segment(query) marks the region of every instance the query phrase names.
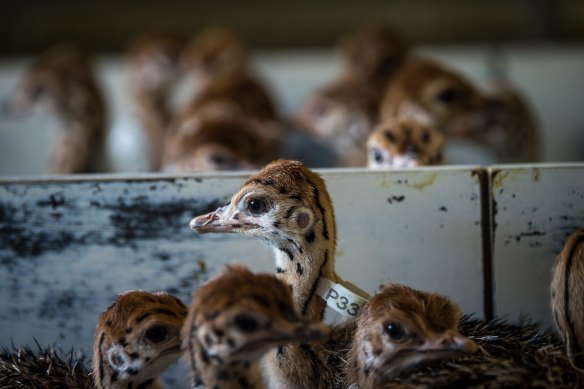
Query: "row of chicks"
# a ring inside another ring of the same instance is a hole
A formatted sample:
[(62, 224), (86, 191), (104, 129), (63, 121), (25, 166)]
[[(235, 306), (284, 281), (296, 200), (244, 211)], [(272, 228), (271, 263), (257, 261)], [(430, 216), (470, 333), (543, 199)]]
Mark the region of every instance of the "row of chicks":
[[(264, 388), (259, 359), (265, 356), (267, 387), (297, 388), (346, 387), (348, 382), (358, 382), (360, 388), (375, 388), (399, 376), (401, 372), (432, 360), (453, 358), (476, 352), (478, 348), (476, 343), (458, 332), (459, 312), (457, 307), (444, 296), (414, 290), (403, 285), (393, 284), (382, 289), (370, 302), (367, 311), (360, 316), (358, 323), (350, 325), (353, 338), (351, 344), (339, 344), (347, 338), (348, 327), (331, 329), (319, 321), (308, 319), (295, 310), (289, 287), (271, 274), (254, 274), (242, 266), (230, 265), (194, 292), (190, 309), (166, 293), (127, 292), (118, 296), (114, 305), (100, 316), (97, 328), (93, 359), (94, 378), (98, 388), (144, 387), (145, 383), (157, 379), (161, 372), (183, 354), (191, 375), (191, 388)], [(288, 368), (280, 369), (282, 353), (292, 354), (285, 361), (295, 363), (300, 377), (284, 374)], [(326, 368), (331, 374), (316, 370), (311, 364)], [(322, 377), (331, 378), (333, 373), (339, 376), (327, 383)], [(327, 363), (323, 363), (324, 351), (329, 353)]]
[[(91, 377), (80, 366), (77, 375), (37, 368), (38, 374), (29, 376), (18, 356), (11, 362), (21, 369), (6, 365), (7, 355), (0, 365), (0, 382), (3, 388), (41, 387), (118, 389), (135, 388), (160, 388), (159, 376), (172, 364), (182, 357), (190, 371), (192, 388), (264, 388), (259, 360), (268, 354), (267, 378), (273, 384), (265, 387), (277, 387), (275, 380), (280, 379), (277, 364), (278, 355), (285, 346), (292, 346), (291, 353), (298, 348), (304, 355), (294, 355), (314, 364), (321, 355), (311, 355), (310, 347), (323, 345), (336, 361), (326, 368), (339, 375), (334, 381), (325, 382), (311, 374), (314, 367), (307, 367), (301, 381), (279, 382), (280, 386), (288, 388), (347, 387), (344, 381), (357, 379), (359, 369), (372, 365), (368, 378), (360, 377), (361, 388), (373, 388), (408, 369), (431, 360), (451, 358), (475, 352), (478, 347), (475, 342), (457, 332), (459, 309), (446, 298), (437, 294), (420, 292), (399, 284), (388, 285), (370, 302), (370, 306), (382, 308), (362, 316), (359, 324), (350, 326), (355, 338), (352, 349), (340, 343), (339, 337), (347, 338), (347, 328), (338, 329), (331, 337), (331, 329), (322, 323), (304, 318), (294, 308), (289, 287), (271, 274), (253, 274), (243, 266), (229, 265), (194, 292), (190, 307), (185, 306), (179, 299), (165, 292), (128, 291), (117, 296), (115, 302), (100, 315), (96, 328)], [(412, 330), (421, 338), (414, 342), (411, 338)], [(376, 339), (361, 344), (363, 338), (371, 336)], [(413, 321), (408, 317), (413, 314), (420, 315), (419, 320)], [(297, 360), (298, 370), (304, 369), (302, 360)], [(356, 344), (367, 345), (363, 350)], [(44, 381), (48, 386), (38, 386)]]
[[(375, 168), (404, 168), (443, 163), (444, 141), (469, 141), (488, 148), (496, 155), (499, 162), (536, 162), (539, 154), (538, 131), (534, 118), (526, 102), (498, 70), (490, 92), (481, 91), (469, 81), (452, 69), (413, 53), (409, 42), (393, 30), (382, 26), (368, 26), (345, 39), (337, 46), (343, 64), (340, 75), (328, 84), (314, 91), (291, 119), (283, 117), (265, 83), (251, 68), (249, 49), (237, 34), (226, 28), (215, 27), (202, 31), (190, 41), (167, 33), (147, 33), (135, 40), (129, 49), (125, 62), (132, 108), (148, 143), (149, 170), (156, 171), (232, 170), (258, 167), (283, 155), (283, 147), (291, 131), (298, 131), (324, 144), (334, 153), (338, 166), (369, 166)], [(61, 47), (50, 51), (36, 61), (25, 74), (14, 92), (10, 105), (14, 111), (22, 111), (41, 101), (49, 102), (64, 126), (54, 146), (50, 171), (56, 173), (100, 172), (107, 124), (104, 100), (97, 86), (90, 60), (75, 49)], [(185, 85), (185, 80), (192, 81), (187, 101), (178, 108), (174, 103), (178, 87)]]
[[(344, 285), (335, 270), (336, 228), (333, 206), (323, 179), (297, 161), (280, 160), (271, 163), (247, 180), (226, 206), (192, 219), (190, 227), (198, 233), (241, 233), (265, 242), (274, 249), (275, 275), (253, 274), (242, 266), (230, 265), (195, 291), (189, 308), (168, 293), (125, 292), (100, 316), (96, 331), (93, 359), (93, 378), (98, 388), (158, 388), (157, 378), (164, 369), (182, 355), (190, 371), (192, 388), (262, 388), (266, 379), (270, 388), (371, 388), (410, 387), (423, 388), (446, 387), (580, 387), (584, 382), (579, 366), (583, 367), (584, 327), (582, 303), (584, 279), (584, 228), (574, 232), (557, 258), (551, 290), (554, 318), (568, 350), (552, 336), (531, 325), (516, 325), (461, 316), (458, 307), (446, 297), (396, 284), (385, 285), (350, 315), (353, 319), (330, 329), (322, 323), (328, 299), (317, 291), (322, 280)], [(39, 378), (28, 376), (15, 356), (9, 364), (2, 360), (0, 367), (22, 381)], [(258, 363), (261, 356), (263, 360), (263, 378)], [(56, 370), (46, 369), (44, 375)]]

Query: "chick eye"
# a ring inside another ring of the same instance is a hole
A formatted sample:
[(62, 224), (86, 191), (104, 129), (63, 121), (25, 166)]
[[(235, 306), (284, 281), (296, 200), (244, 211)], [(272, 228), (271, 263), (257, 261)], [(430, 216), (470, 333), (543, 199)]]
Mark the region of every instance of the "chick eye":
[(391, 143), (395, 143), (396, 139), (394, 135), (391, 131), (390, 129), (387, 129), (384, 133), (385, 138)]
[(253, 317), (246, 314), (238, 314), (233, 320), (233, 322), (238, 328), (244, 332), (248, 333), (255, 332), (259, 326), (258, 321)]
[(422, 135), (422, 141), (424, 144), (428, 144), (430, 140), (430, 136), (431, 138), (429, 131), (424, 131)]
[(447, 89), (440, 91), (435, 97), (436, 100), (443, 103), (449, 104), (457, 100), (461, 97), (461, 93), (455, 89), (453, 88), (447, 88)]
[(164, 326), (157, 325), (148, 329), (145, 334), (146, 339), (152, 343), (160, 343), (168, 339), (168, 329)]
[(383, 157), (379, 149), (375, 148), (373, 148), (372, 151), (372, 155), (375, 161), (375, 162), (380, 163), (383, 161)]
[(209, 158), (211, 162), (217, 165), (222, 165), (226, 163), (226, 158), (221, 155), (217, 154), (212, 154)]
[(394, 340), (398, 340), (402, 339), (405, 335), (405, 333), (402, 327), (398, 324), (391, 322), (386, 324), (384, 329), (390, 338)]
[(247, 201), (247, 208), (252, 214), (257, 215), (261, 214), (265, 212), (267, 208), (267, 204), (265, 200), (260, 198), (251, 198), (251, 199)]

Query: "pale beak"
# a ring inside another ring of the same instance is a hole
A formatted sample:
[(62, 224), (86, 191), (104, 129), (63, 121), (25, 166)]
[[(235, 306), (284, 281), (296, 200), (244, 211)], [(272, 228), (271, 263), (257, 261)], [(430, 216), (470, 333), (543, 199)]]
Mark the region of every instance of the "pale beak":
[(210, 213), (198, 216), (191, 220), (190, 224), (190, 228), (194, 231), (201, 234), (208, 233), (232, 233), (260, 227), (257, 224), (245, 222), (245, 221), (234, 218), (234, 214), (241, 214), (233, 208), (228, 205), (216, 210)]
[(393, 167), (398, 169), (405, 168), (414, 168), (419, 166), (419, 154), (415, 153), (406, 153), (402, 155), (395, 156), (393, 160)]

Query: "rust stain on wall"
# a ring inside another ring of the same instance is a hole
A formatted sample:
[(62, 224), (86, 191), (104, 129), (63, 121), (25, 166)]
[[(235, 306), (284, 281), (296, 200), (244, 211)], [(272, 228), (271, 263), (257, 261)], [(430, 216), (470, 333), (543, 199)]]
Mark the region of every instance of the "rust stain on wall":
[(420, 191), (422, 191), (427, 187), (434, 185), (436, 179), (438, 174), (437, 172), (430, 172), (428, 173), (424, 173), (422, 179), (413, 183), (409, 184), (412, 187)]

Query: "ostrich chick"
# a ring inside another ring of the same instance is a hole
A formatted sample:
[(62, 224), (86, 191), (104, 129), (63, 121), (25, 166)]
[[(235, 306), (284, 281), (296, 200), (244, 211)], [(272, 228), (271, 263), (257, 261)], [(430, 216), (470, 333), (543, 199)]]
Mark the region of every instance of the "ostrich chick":
[(486, 113), (487, 103), (485, 99), (470, 82), (457, 73), (432, 61), (420, 58), (411, 58), (402, 65), (387, 89), (380, 108), (380, 120), (385, 120), (403, 116), (409, 116), (422, 123), (433, 126), (448, 136), (455, 135), (474, 129), (483, 129), (486, 124)]
[(305, 102), (296, 115), (296, 120), (301, 130), (305, 131), (310, 135), (322, 141), (329, 146), (335, 153), (338, 166), (363, 166), (366, 162), (366, 155), (364, 146), (376, 120), (379, 101), (369, 87), (357, 79), (346, 77), (338, 80), (329, 85), (314, 92)]
[(551, 303), (556, 325), (567, 347), (569, 358), (580, 368), (584, 368), (584, 250), (584, 228), (579, 228), (568, 237), (563, 249), (556, 260), (551, 285)]
[(494, 151), (498, 163), (539, 162), (541, 153), (540, 144), (540, 133), (536, 118), (527, 101), (518, 91), (509, 85), (502, 85), (490, 90), (486, 96), (489, 100), (488, 121), (487, 127), (481, 131), (472, 131), (462, 136), (485, 146)]
[(328, 334), (328, 328), (322, 324), (301, 319), (294, 309), (288, 287), (282, 282), (272, 275), (260, 274), (255, 275), (242, 266), (227, 266), (224, 271), (194, 292), (192, 302), (187, 319), (182, 330), (183, 347), (190, 364), (192, 379), (192, 387), (258, 389), (264, 388), (257, 362), (268, 350), (284, 344), (320, 340)]
[(250, 169), (264, 162), (267, 146), (262, 138), (257, 133), (252, 122), (243, 117), (235, 115), (231, 117), (227, 115), (200, 115), (195, 114), (183, 119), (176, 131), (168, 141), (163, 170), (168, 172), (173, 171), (205, 171), (238, 170)]
[(347, 363), (347, 376), (350, 383), (357, 383), (361, 389), (377, 388), (390, 382), (402, 373), (430, 360), (450, 358), (473, 353), (479, 348), (475, 342), (459, 334), (457, 329), (460, 315), (458, 307), (445, 297), (438, 294), (423, 292), (398, 284), (390, 284), (373, 296), (365, 307), (358, 321)]
[(363, 166), (366, 162), (366, 155), (364, 151), (364, 145), (376, 121), (381, 100), (387, 84), (409, 53), (409, 44), (392, 30), (381, 26), (368, 26), (343, 41), (339, 46), (344, 68), (340, 76), (329, 84), (317, 90), (308, 97), (298, 112), (296, 118), (300, 128), (329, 145), (336, 154), (339, 166)]
[[(338, 283), (341, 279), (335, 272), (336, 230), (333, 206), (323, 179), (297, 161), (279, 160), (268, 164), (257, 174), (249, 178), (226, 206), (208, 214), (198, 216), (191, 221), (191, 228), (200, 233), (238, 232), (261, 239), (274, 249), (277, 277), (290, 286), (295, 310), (308, 320), (322, 321), (326, 302), (315, 293), (322, 277)], [(340, 366), (334, 366), (338, 352), (327, 345), (309, 343), (301, 346), (289, 345), (272, 352), (267, 357), (267, 369), (272, 387), (293, 388), (319, 388), (334, 387), (340, 376)]]
[(254, 119), (265, 121), (278, 119), (277, 111), (274, 103), (272, 97), (263, 83), (250, 74), (244, 73), (230, 78), (218, 79), (212, 82), (195, 97), (187, 106), (186, 111), (196, 110), (205, 105), (211, 103), (217, 103), (228, 104), (236, 108), (242, 113)]
[(297, 161), (279, 160), (267, 165), (257, 174), (249, 178), (233, 197), (228, 205), (208, 214), (198, 216), (191, 221), (191, 228), (199, 233), (238, 232), (261, 239), (274, 248), (277, 275), (291, 286), (295, 307), (302, 315), (315, 320), (321, 320), (325, 306), (324, 301), (314, 294), (319, 278), (325, 277), (337, 282), (339, 278), (334, 269), (334, 263), (336, 247), (336, 230), (334, 214), (331, 201), (323, 179)]
[(131, 45), (126, 60), (126, 70), (128, 77), (130, 94), (134, 113), (140, 123), (148, 145), (148, 159), (151, 170), (159, 170), (164, 149), (165, 135), (172, 116), (170, 105), (173, 89), (180, 75), (180, 57), (184, 44), (184, 39), (169, 33), (147, 33), (137, 38)]
[(246, 127), (263, 147), (261, 151), (267, 161), (277, 157), (287, 131), (278, 119), (269, 96), (253, 79), (245, 78), (226, 83), (220, 82), (213, 84), (187, 107), (176, 121), (175, 126), (179, 128), (173, 134), (180, 133), (180, 127), (185, 123), (190, 126), (193, 120), (203, 122), (210, 118), (221, 118), (233, 123), (239, 122), (238, 127)]
[(367, 141), (368, 161), (369, 168), (378, 169), (398, 169), (441, 164), (443, 159), (443, 135), (432, 126), (421, 124), (409, 118), (386, 120), (378, 125)]
[(92, 62), (84, 53), (70, 46), (58, 46), (48, 51), (36, 60), (25, 72), (7, 104), (8, 110), (16, 115), (22, 115), (38, 107), (54, 115), (59, 123), (56, 139), (51, 147), (49, 166), (49, 172), (61, 174), (103, 172), (106, 166), (105, 143), (107, 124), (105, 103), (95, 77)]
[(194, 79), (197, 89), (202, 90), (210, 83), (218, 79), (229, 78), (245, 72), (247, 68), (249, 59), (249, 51), (247, 46), (235, 32), (227, 28), (218, 26), (215, 26), (205, 29), (196, 35), (186, 48), (182, 58), (182, 67), (189, 72)]
[(185, 71), (193, 75), (198, 85), (196, 92), (179, 115), (177, 122), (182, 123), (201, 113), (210, 109), (215, 111), (219, 110), (228, 111), (251, 127), (266, 145), (265, 150), (270, 150), (276, 155), (282, 144), (287, 131), (284, 126), (280, 124), (279, 116), (272, 96), (265, 84), (250, 68), (248, 50), (244, 43), (233, 31), (218, 27), (212, 27), (200, 33), (193, 41), (186, 50), (183, 60)]
[(342, 72), (344, 76), (354, 77), (371, 88), (379, 102), (386, 87), (402, 64), (409, 56), (411, 49), (410, 43), (396, 31), (383, 25), (368, 25), (343, 40), (339, 45), (339, 49), (343, 64)]
[(187, 307), (175, 297), (163, 292), (150, 293), (142, 291), (130, 291), (118, 295), (114, 304), (101, 314), (97, 326), (93, 354), (93, 373), (97, 389), (160, 388), (157, 378), (169, 365), (178, 360), (181, 354), (180, 345), (180, 331), (187, 314)]
[(185, 71), (192, 74), (199, 84), (198, 93), (192, 98), (187, 110), (197, 107), (212, 101), (228, 101), (238, 107), (246, 114), (256, 119), (275, 120), (277, 116), (275, 105), (267, 87), (250, 71), (248, 48), (236, 33), (226, 28), (218, 27), (211, 27), (200, 33), (187, 48), (183, 57), (183, 66)]
[(541, 156), (540, 131), (537, 119), (528, 100), (513, 84), (510, 79), (508, 67), (505, 55), (499, 50), (494, 49), (490, 53), (488, 59), (488, 75), (489, 81), (486, 96), (489, 102), (488, 125), (481, 131), (470, 131), (463, 136), (484, 146), (493, 153), (499, 163), (539, 162)]

